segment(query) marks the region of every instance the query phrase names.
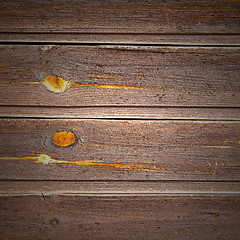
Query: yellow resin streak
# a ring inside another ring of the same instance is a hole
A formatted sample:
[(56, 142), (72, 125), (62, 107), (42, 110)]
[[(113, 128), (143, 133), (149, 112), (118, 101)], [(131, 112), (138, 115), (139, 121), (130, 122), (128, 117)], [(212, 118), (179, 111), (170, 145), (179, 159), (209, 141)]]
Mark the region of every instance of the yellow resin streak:
[(100, 88), (115, 89), (119, 89), (138, 90), (151, 89), (170, 90), (174, 90), (172, 89), (166, 89), (162, 86), (135, 86), (127, 85), (107, 84), (87, 84), (76, 82), (71, 82), (71, 83), (58, 76), (54, 75), (47, 76), (43, 81), (39, 82), (23, 82), (21, 83), (34, 84), (41, 84), (45, 86), (49, 91), (56, 93), (62, 93), (66, 91), (69, 87), (87, 87)]
[(37, 156), (13, 157), (0, 157), (0, 159), (9, 160), (22, 160), (31, 161), (42, 164), (49, 165), (75, 165), (86, 166), (90, 165), (99, 166), (107, 166), (125, 170), (133, 170), (152, 171), (166, 171), (166, 169), (162, 168), (157, 168), (156, 166), (146, 165), (123, 164), (119, 163), (105, 163), (107, 162), (101, 160), (99, 161), (92, 160), (76, 161), (72, 161), (60, 160), (54, 159), (49, 156), (45, 154), (41, 154)]

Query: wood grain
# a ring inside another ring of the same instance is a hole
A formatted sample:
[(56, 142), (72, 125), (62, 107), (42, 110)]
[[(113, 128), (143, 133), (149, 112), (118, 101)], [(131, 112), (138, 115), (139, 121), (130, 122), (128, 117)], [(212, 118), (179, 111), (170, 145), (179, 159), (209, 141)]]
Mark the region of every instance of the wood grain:
[[(1, 139), (0, 143), (1, 155), (1, 179), (32, 179), (93, 180), (213, 180), (239, 180), (239, 161), (240, 157), (239, 144), (239, 121), (211, 121), (155, 121), (125, 120), (71, 120), (15, 119), (1, 119), (0, 123), (1, 129)], [(60, 131), (70, 131), (76, 135), (77, 142), (67, 147), (61, 147), (53, 142), (53, 134)], [(45, 160), (40, 158), (41, 154), (46, 154)]]
[(102, 0), (87, 2), (89, 1), (73, 0), (67, 2), (62, 0), (46, 1), (38, 1), (22, 0), (19, 1), (1, 0), (0, 17), (0, 31), (5, 32), (28, 33), (28, 32), (61, 33), (138, 33), (159, 33), (164, 34), (168, 33), (181, 34), (210, 34), (239, 34), (240, 18), (240, 6), (239, 1), (175, 1), (168, 0), (163, 2), (157, 0), (151, 1), (142, 0), (134, 1), (115, 0), (101, 1)]
[(86, 197), (63, 195), (65, 196), (32, 196), (4, 197), (0, 198), (1, 207), (0, 222), (1, 238), (6, 239), (116, 239), (210, 239), (228, 239), (235, 240), (239, 239), (240, 229), (239, 218), (240, 220), (240, 200), (239, 196), (230, 195), (228, 196), (214, 196), (210, 195), (200, 196), (167, 196), (149, 197), (145, 196), (119, 197)]
[[(121, 106), (185, 106), (240, 107), (240, 70), (239, 65), (240, 59), (239, 48), (231, 47), (226, 48), (208, 47), (157, 47), (123, 46), (40, 46), (1, 46), (0, 73), (1, 80), (0, 85), (0, 105), (29, 106)], [(47, 89), (41, 84), (37, 84), (50, 75), (57, 75), (72, 84), (80, 82), (81, 86), (74, 85), (62, 93), (55, 94)]]
[(58, 195), (68, 194), (82, 196), (148, 196), (173, 195), (177, 196), (182, 195), (186, 195), (191, 196), (209, 194), (214, 195), (240, 195), (240, 182), (208, 182), (200, 181), (196, 182), (190, 181), (55, 181), (42, 180), (34, 181), (24, 181), (18, 180), (16, 181), (0, 181), (0, 196), (22, 196), (33, 195), (37, 196)]
[(65, 107), (55, 107), (33, 106), (35, 107), (27, 106), (0, 106), (0, 117), (27, 118), (44, 118), (55, 119), (59, 118), (74, 119), (82, 118), (87, 119), (144, 119), (156, 120), (158, 119), (169, 120), (235, 120), (240, 120), (240, 108), (214, 108), (178, 107), (133, 107)]
[(0, 239), (65, 239), (224, 239), (238, 240), (240, 235), (240, 41), (240, 1), (176, 1), (140, 0), (128, 1), (120, 0), (94, 1), (72, 0), (35, 1), (25, 0), (2, 0), (0, 6), (0, 165)]

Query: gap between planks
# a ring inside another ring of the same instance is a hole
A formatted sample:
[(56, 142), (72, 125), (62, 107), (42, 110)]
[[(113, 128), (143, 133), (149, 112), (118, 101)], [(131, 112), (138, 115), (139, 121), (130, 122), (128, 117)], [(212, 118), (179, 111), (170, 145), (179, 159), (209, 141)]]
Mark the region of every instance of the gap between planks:
[(38, 40), (34, 41), (24, 40), (1, 40), (1, 37), (0, 40), (0, 45), (37, 45), (66, 46), (118, 46), (135, 47), (133, 46), (140, 47), (171, 47), (180, 48), (184, 47), (189, 48), (199, 47), (208, 48), (217, 48), (221, 47), (232, 48), (236, 48), (240, 47), (240, 42), (232, 43), (219, 43), (215, 42), (209, 43), (208, 42), (204, 43), (196, 42), (197, 43), (171, 42), (138, 42), (119, 42), (115, 41), (113, 42), (109, 41), (105, 42), (97, 41), (88, 41), (90, 42), (84, 41), (42, 41)]
[(212, 194), (224, 195), (227, 194), (240, 195), (240, 182), (205, 182), (171, 181), (106, 181), (43, 181), (24, 181), (21, 180), (17, 181), (0, 181), (0, 196), (37, 195), (59, 195), (63, 194), (72, 195), (144, 195), (173, 195), (177, 194), (189, 195)]
[(89, 181), (82, 182), (76, 181), (24, 181), (18, 180), (20, 181), (0, 181), (0, 196), (16, 196), (39, 195), (43, 196), (52, 195), (65, 195), (100, 196), (139, 195), (145, 196), (164, 195), (229, 195), (240, 195), (240, 182), (199, 182), (177, 181), (144, 181), (140, 182), (128, 181)]
[(225, 33), (218, 34), (214, 34), (204, 33), (200, 34), (192, 33), (187, 34), (175, 33), (169, 34), (163, 33), (159, 34), (149, 33), (143, 33), (139, 34), (131, 33), (97, 33), (83, 33), (61, 32), (50, 32), (46, 33), (40, 32), (14, 32), (0, 32), (0, 44), (35, 44), (50, 45), (54, 44), (59, 45), (75, 45), (88, 45), (95, 44), (128, 45), (165, 46), (167, 45), (172, 46), (227, 46), (239, 46), (240, 44), (239, 34), (223, 34)]
[(233, 108), (189, 107), (128, 107), (124, 107), (118, 106), (114, 107), (106, 107), (102, 106), (98, 107), (71, 107), (37, 106), (0, 106), (0, 118), (34, 118), (57, 119), (95, 119), (130, 120), (132, 119), (139, 120), (192, 120), (190, 121), (198, 120), (206, 121), (217, 120), (236, 121), (240, 120), (240, 108)]
[(149, 42), (115, 42), (107, 41), (109, 42), (93, 41), (89, 42), (73, 41), (39, 41), (19, 40), (0, 40), (0, 45), (50, 45), (54, 46), (59, 45), (68, 46), (102, 46), (100, 45), (107, 46), (111, 45), (114, 46), (143, 46), (168, 47), (205, 47), (203, 48), (212, 47), (210, 48), (219, 47), (239, 47), (240, 43), (201, 43), (195, 42), (197, 43), (171, 42), (155, 42), (157, 43), (152, 42), (148, 43)]

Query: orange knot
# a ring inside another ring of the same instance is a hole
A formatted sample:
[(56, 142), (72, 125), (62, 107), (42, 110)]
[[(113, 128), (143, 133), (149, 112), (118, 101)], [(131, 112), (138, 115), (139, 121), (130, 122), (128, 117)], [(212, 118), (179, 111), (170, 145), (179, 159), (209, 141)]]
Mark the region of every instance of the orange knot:
[(75, 134), (71, 132), (67, 131), (62, 131), (54, 133), (53, 137), (52, 138), (55, 144), (62, 147), (66, 147), (71, 145), (76, 142), (77, 139), (76, 138)]
[(69, 82), (60, 77), (55, 75), (51, 75), (47, 77), (46, 77), (42, 83), (48, 90), (57, 93), (61, 93), (67, 90), (69, 86)]
[(59, 221), (59, 220), (55, 218), (51, 220), (51, 224), (55, 226), (58, 225)]

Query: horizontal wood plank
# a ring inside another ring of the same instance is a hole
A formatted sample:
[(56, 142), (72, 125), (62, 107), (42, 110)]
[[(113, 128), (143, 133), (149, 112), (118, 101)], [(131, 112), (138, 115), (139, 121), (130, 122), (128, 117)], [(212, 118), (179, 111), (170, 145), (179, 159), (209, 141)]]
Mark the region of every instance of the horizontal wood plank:
[(35, 196), (1, 197), (0, 200), (1, 211), (0, 218), (0, 224), (1, 238), (6, 239), (116, 239), (205, 239), (224, 239), (228, 239), (235, 240), (239, 239), (240, 229), (240, 197), (232, 195), (226, 196), (214, 196), (210, 195), (200, 196), (171, 196), (145, 197), (141, 196), (123, 197), (84, 197), (63, 195), (65, 196)]
[(129, 120), (75, 120), (1, 119), (0, 124), (1, 130), (0, 153), (1, 179), (30, 179), (92, 180), (213, 180), (240, 180), (240, 169), (239, 162), (240, 156), (239, 121), (151, 121)]
[(180, 107), (113, 107), (61, 107), (33, 106), (35, 107), (27, 106), (0, 106), (0, 117), (27, 118), (57, 118), (76, 119), (80, 118), (91, 119), (105, 119), (103, 118), (112, 119), (157, 119), (174, 120), (176, 119), (183, 120), (240, 120), (240, 108), (198, 108), (186, 107), (188, 108)]
[(0, 31), (5, 32), (28, 33), (26, 32), (63, 33), (135, 33), (152, 33), (197, 34), (239, 34), (240, 18), (240, 6), (239, 1), (172, 1), (168, 0), (163, 2), (157, 0), (151, 1), (142, 0), (134, 1), (115, 0), (101, 1), (90, 1), (72, 0), (67, 2), (62, 0), (46, 1), (36, 0), (38, 1), (22, 0), (19, 1), (1, 0), (0, 17)]
[(0, 73), (1, 80), (0, 85), (0, 104), (7, 106), (11, 105), (18, 106), (118, 106), (177, 106), (240, 107), (240, 70), (239, 66), (240, 58), (240, 49), (235, 47), (222, 48), (214, 47), (190, 47), (186, 48), (180, 47), (108, 46), (40, 46), (12, 46), (1, 46)]
[(53, 195), (61, 195), (65, 194), (83, 196), (118, 196), (135, 195), (139, 196), (174, 195), (202, 195), (206, 194), (217, 195), (240, 195), (240, 182), (208, 182), (200, 181), (196, 182), (190, 181), (128, 181), (55, 181), (24, 181), (19, 180), (15, 181), (0, 181), (0, 196), (17, 196), (38, 195), (42, 196)]

